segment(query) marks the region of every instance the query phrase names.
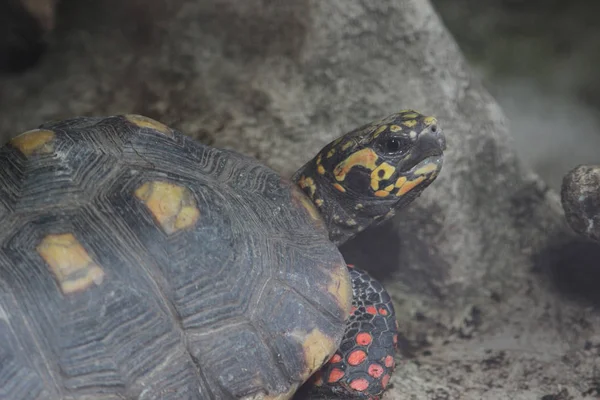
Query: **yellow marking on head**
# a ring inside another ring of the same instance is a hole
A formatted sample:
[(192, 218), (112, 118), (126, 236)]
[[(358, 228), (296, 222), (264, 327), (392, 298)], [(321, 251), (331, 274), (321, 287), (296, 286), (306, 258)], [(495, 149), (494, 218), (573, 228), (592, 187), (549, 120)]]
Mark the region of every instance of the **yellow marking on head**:
[(406, 111), (402, 112), (404, 118), (411, 119), (415, 119), (419, 117), (419, 114), (414, 112), (411, 110), (404, 110)]
[(340, 181), (344, 180), (347, 174), (353, 167), (357, 166), (361, 166), (370, 170), (376, 169), (376, 162), (378, 158), (377, 154), (370, 148), (366, 148), (354, 153), (353, 153), (344, 160), (339, 163), (334, 169), (334, 173), (336, 180)]
[(402, 122), (402, 124), (410, 128), (414, 127), (417, 123), (417, 121), (413, 119), (409, 120), (407, 120)]
[(322, 155), (320, 154), (318, 154), (316, 160), (316, 164), (319, 165), (321, 164), (322, 159)]
[(395, 187), (394, 184), (391, 184), (389, 185), (382, 190), (384, 190), (388, 192), (390, 192)]
[(428, 126), (432, 125), (437, 123), (437, 119), (434, 117), (425, 117), (423, 120), (424, 124)]
[(146, 182), (135, 190), (136, 197), (141, 200), (152, 214), (165, 233), (169, 234), (192, 227), (199, 219), (200, 213), (192, 194), (188, 188), (167, 182), (159, 181)]
[(407, 178), (403, 176), (401, 177), (399, 177), (395, 183), (395, 187), (398, 188), (400, 188), (407, 180)]
[(322, 367), (323, 364), (328, 361), (331, 356), (335, 353), (337, 347), (335, 341), (317, 328), (313, 328), (313, 330), (307, 333), (303, 332), (299, 330), (293, 331), (290, 335), (298, 339), (303, 349), (305, 368), (301, 375), (301, 379), (304, 380), (308, 379), (312, 374)]
[(36, 248), (37, 251), (47, 264), (54, 276), (63, 294), (68, 294), (85, 290), (94, 284), (98, 285), (102, 283), (104, 276), (104, 272), (102, 268), (92, 260), (87, 252), (71, 232), (64, 234), (51, 234), (46, 236)]
[(409, 133), (409, 137), (414, 140), (417, 136), (417, 132), (413, 131), (410, 131)]
[(413, 189), (418, 185), (425, 180), (425, 176), (420, 176), (412, 181), (408, 181), (403, 184), (399, 189), (396, 195), (401, 196), (407, 193)]
[(346, 224), (350, 226), (354, 226), (358, 224), (357, 223), (354, 219), (348, 219), (346, 222)]
[(390, 193), (387, 191), (383, 190), (379, 190), (374, 193), (376, 197), (387, 197)]
[(13, 138), (10, 142), (10, 144), (19, 150), (23, 155), (28, 156), (53, 152), (54, 148), (52, 141), (55, 137), (55, 133), (49, 130), (35, 129), (23, 133)]
[(349, 141), (343, 144), (342, 146), (342, 150), (346, 150), (354, 145), (356, 143), (352, 140), (349, 140)]
[(318, 165), (317, 170), (317, 172), (321, 175), (325, 174), (325, 169), (322, 165)]
[(316, 191), (316, 185), (314, 181), (311, 177), (302, 176), (298, 181), (298, 185), (302, 188), (308, 188), (310, 193), (309, 193), (311, 200), (314, 196)]
[(343, 186), (338, 183), (334, 183), (333, 185), (335, 189), (336, 188), (339, 191), (343, 193), (347, 192), (346, 191), (346, 190)]
[(401, 127), (398, 125), (391, 125), (390, 127), (390, 131), (395, 132), (397, 132), (402, 131), (402, 127)]
[(376, 138), (383, 132), (387, 129), (387, 125), (382, 125), (372, 134), (373, 138)]
[(328, 151), (327, 156), (327, 158), (331, 158), (335, 153), (335, 148), (332, 148), (332, 149)]
[(414, 172), (415, 175), (423, 175), (431, 173), (437, 171), (438, 167), (437, 165), (433, 163), (429, 163), (421, 167)]
[(124, 116), (129, 122), (134, 124), (140, 128), (147, 128), (155, 130), (167, 136), (172, 137), (174, 136), (173, 131), (168, 127), (162, 123), (150, 118), (141, 115), (133, 114), (128, 114)]
[[(371, 172), (371, 189), (375, 190), (379, 189), (379, 182), (383, 180), (388, 180), (392, 176), (396, 169), (396, 168), (389, 164), (384, 162)], [(381, 170), (384, 173), (380, 173)]]

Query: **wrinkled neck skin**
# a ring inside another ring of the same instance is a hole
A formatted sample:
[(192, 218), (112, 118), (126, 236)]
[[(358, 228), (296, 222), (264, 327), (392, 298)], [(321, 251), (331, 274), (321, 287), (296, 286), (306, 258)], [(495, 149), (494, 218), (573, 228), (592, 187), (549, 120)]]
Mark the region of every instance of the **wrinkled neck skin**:
[(296, 172), (292, 179), (313, 202), (323, 219), (328, 229), (330, 240), (339, 246), (351, 239), (362, 231), (372, 226), (377, 225), (393, 217), (396, 211), (405, 207), (418, 197), (426, 187), (430, 185), (433, 179), (422, 183), (404, 196), (391, 199), (370, 198), (348, 191), (342, 193), (334, 187), (331, 177), (327, 174), (323, 175), (318, 173), (315, 157)]

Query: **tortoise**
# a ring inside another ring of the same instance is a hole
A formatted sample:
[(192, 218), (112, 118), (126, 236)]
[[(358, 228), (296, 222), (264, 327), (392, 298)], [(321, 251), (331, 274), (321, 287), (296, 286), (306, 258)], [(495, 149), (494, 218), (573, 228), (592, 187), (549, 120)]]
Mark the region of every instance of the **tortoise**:
[(337, 247), (367, 227), (385, 220), (418, 196), (437, 177), (442, 166), (445, 139), (435, 119), (409, 109), (348, 132), (325, 147), (289, 180), (256, 160), (230, 150), (207, 146), (149, 117), (131, 114), (102, 117), (76, 117), (46, 124), (13, 138), (0, 151), (0, 399), (287, 399), (307, 387), (308, 393), (351, 398), (377, 399), (385, 389), (393, 369), (397, 328), (392, 302), (382, 285), (361, 269), (348, 267)]

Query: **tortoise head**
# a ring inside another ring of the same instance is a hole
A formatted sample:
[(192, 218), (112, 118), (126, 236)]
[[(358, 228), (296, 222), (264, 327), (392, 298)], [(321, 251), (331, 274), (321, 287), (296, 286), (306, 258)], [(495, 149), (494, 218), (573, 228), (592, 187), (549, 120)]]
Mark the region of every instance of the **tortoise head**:
[(435, 180), (442, 167), (445, 138), (434, 117), (425, 116), (413, 110), (405, 110), (378, 121), (365, 125), (346, 134), (325, 146), (315, 157), (294, 174), (294, 180), (314, 203), (328, 226), (331, 240), (339, 245), (374, 223), (383, 221), (394, 215), (395, 211), (407, 205)]

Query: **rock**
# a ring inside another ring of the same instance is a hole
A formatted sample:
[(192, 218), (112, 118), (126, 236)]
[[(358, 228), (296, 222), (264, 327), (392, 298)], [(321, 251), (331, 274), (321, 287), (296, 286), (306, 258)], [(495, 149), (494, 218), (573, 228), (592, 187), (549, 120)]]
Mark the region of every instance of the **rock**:
[(348, 261), (373, 271), (393, 294), (402, 332), (402, 355), (386, 399), (535, 399), (565, 391), (575, 397), (596, 390), (600, 319), (596, 309), (600, 302), (596, 284), (599, 280), (598, 249), (576, 238), (565, 224), (558, 195), (518, 161), (503, 113), (471, 72), (459, 50), (430, 4), (423, 0), (291, 0), (285, 1), (239, 0), (99, 0), (95, 2), (70, 2), (51, 48), (37, 70), (17, 78), (0, 80), (0, 133), (5, 139), (44, 121), (78, 114), (95, 115), (135, 112), (163, 121), (205, 142), (242, 151), (289, 175), (325, 143), (358, 124), (408, 106), (437, 115), (449, 141), (443, 173), (418, 201), (391, 222), (358, 237), (343, 248)]
[(21, 72), (33, 66), (37, 63), (47, 47), (47, 36), (53, 29), (55, 22), (55, 8), (58, 0), (3, 0), (0, 4), (0, 72)]
[(574, 231), (593, 240), (600, 241), (600, 166), (590, 165), (581, 165), (572, 170), (564, 177), (561, 190), (561, 198), (563, 207), (567, 221)]

